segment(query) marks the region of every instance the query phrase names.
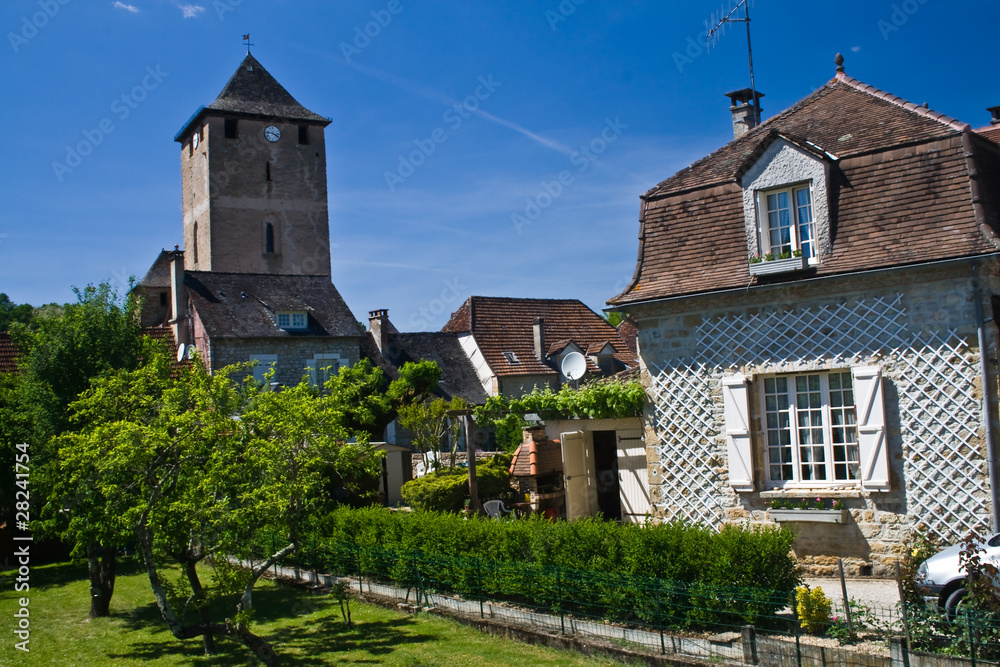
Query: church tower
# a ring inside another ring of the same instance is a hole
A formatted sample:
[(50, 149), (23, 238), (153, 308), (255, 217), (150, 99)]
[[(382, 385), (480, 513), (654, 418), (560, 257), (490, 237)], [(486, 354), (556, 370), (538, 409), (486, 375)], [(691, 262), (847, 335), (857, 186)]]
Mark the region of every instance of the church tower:
[(183, 227), (185, 252), (184, 262), (186, 270), (235, 273), (319, 275), (331, 275), (324, 130), (331, 121), (301, 106), (249, 53), (214, 102), (199, 109), (174, 138), (181, 146)]

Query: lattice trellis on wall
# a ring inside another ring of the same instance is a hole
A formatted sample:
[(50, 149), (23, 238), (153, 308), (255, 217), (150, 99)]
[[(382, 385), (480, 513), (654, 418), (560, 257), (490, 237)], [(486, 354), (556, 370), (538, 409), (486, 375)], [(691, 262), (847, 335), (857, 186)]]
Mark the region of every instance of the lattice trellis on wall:
[(908, 487), (906, 512), (926, 524), (930, 531), (947, 540), (957, 540), (972, 528), (981, 530), (990, 524), (988, 480), (985, 476), (980, 414), (982, 401), (976, 397), (977, 365), (965, 342), (952, 331), (944, 338), (932, 333), (924, 343), (917, 342), (899, 355), (903, 372), (899, 382), (900, 422), (904, 445), (904, 472)]
[(736, 315), (705, 320), (696, 330), (698, 345), (698, 361), (707, 365), (724, 367), (734, 364), (759, 364), (786, 361), (807, 361), (824, 358), (841, 359), (860, 354), (867, 354), (887, 348), (903, 347), (906, 343), (905, 310), (901, 304), (901, 295), (891, 298), (878, 297), (858, 300), (852, 303), (830, 304), (817, 307), (781, 311), (776, 310), (750, 315)]
[(975, 355), (953, 330), (944, 335), (909, 332), (901, 294), (893, 297), (873, 297), (846, 303), (707, 319), (696, 328), (698, 348), (694, 358), (653, 367), (652, 392), (655, 398), (655, 427), (660, 441), (655, 445), (666, 498), (661, 510), (668, 519), (678, 515), (714, 524), (723, 518), (724, 485), (713, 467), (725, 466), (725, 453), (716, 446), (720, 425), (715, 419), (711, 392), (723, 370), (734, 366), (827, 360), (836, 363), (881, 352), (887, 376), (898, 392), (899, 421), (904, 449), (905, 504), (898, 511), (915, 518), (944, 539), (956, 539), (973, 527), (980, 528), (989, 521), (989, 493), (981, 437), (981, 401), (975, 396), (978, 371)]
[(707, 370), (703, 365), (680, 366), (667, 366), (660, 367), (658, 374), (653, 377), (651, 390), (655, 398), (655, 420), (659, 441), (655, 448), (658, 459), (656, 472), (662, 477), (664, 489), (671, 489), (671, 495), (660, 509), (666, 519), (683, 518), (714, 525), (722, 519), (722, 510), (717, 499), (718, 481), (713, 466), (719, 454), (713, 441), (718, 432), (714, 421), (711, 387)]

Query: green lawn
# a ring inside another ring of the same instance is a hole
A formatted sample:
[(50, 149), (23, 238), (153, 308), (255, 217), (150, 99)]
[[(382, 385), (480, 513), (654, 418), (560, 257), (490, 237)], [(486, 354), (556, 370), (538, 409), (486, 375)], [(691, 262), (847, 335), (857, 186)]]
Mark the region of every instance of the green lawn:
[[(32, 568), (30, 593), (14, 593), (10, 571), (2, 574), (0, 593), (0, 665), (57, 665), (64, 667), (79, 665), (260, 665), (243, 646), (220, 639), (218, 656), (202, 656), (200, 640), (178, 641), (166, 631), (152, 597), (145, 574), (133, 561), (120, 566), (110, 618), (88, 620), (89, 587), (84, 566), (63, 564)], [(284, 665), (378, 664), (408, 666), (565, 665), (610, 665), (619, 663), (591, 659), (574, 653), (558, 651), (495, 638), (450, 620), (426, 614), (411, 616), (354, 601), (351, 606), (355, 628), (349, 630), (341, 617), (338, 603), (327, 596), (315, 596), (291, 587), (262, 582), (253, 598), (259, 617), (254, 631), (272, 643)], [(15, 649), (13, 612), (18, 608), (17, 598), (27, 595), (30, 600), (31, 637), (29, 654)]]

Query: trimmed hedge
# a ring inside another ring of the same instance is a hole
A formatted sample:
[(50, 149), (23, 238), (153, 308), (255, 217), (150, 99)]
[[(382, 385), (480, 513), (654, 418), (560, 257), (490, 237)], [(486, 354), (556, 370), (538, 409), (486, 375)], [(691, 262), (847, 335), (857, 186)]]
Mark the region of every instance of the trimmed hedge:
[[(403, 484), (401, 491), (404, 502), (414, 508), (442, 512), (461, 512), (470, 498), (468, 483), (468, 472), (466, 468), (458, 468), (454, 470), (444, 470), (430, 473)], [(477, 481), (479, 497), (483, 500), (509, 495), (512, 490), (509, 471), (511, 456), (494, 456), (477, 465)]]
[(555, 522), (541, 518), (502, 521), (432, 512), (394, 512), (381, 508), (351, 509), (341, 507), (326, 517), (310, 548), (301, 555), (304, 564), (410, 586), (427, 587), (473, 597), (506, 599), (532, 605), (622, 620), (639, 620), (664, 625), (704, 627), (759, 622), (784, 607), (800, 581), (789, 553), (795, 535), (788, 529), (726, 526), (719, 530), (677, 522), (653, 525), (621, 524), (593, 519)]

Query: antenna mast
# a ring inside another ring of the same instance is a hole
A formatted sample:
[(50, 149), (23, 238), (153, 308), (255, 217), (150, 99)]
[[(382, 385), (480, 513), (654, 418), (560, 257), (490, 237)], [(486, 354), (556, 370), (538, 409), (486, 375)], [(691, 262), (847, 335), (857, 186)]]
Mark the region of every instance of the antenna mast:
[[(724, 34), (726, 24), (742, 22), (746, 25), (751, 95), (755, 124), (760, 124), (760, 111), (755, 88), (750, 29), (749, 4), (750, 0), (741, 0), (723, 17), (721, 8), (717, 19), (715, 13), (705, 23), (707, 29), (710, 20), (714, 25), (706, 31), (706, 39), (709, 48), (717, 42), (721, 34)], [(742, 5), (744, 12), (744, 18), (733, 17)]]

